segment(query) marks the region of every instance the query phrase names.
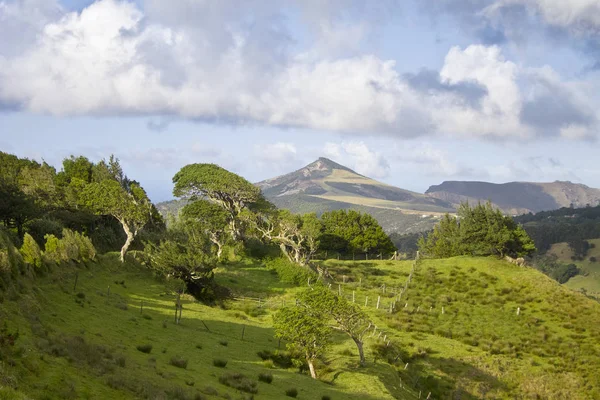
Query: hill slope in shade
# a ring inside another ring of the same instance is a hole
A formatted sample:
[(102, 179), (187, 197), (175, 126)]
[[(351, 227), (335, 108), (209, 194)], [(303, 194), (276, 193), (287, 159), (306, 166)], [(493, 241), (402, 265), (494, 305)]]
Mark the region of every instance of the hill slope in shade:
[(591, 188), (585, 185), (564, 181), (557, 181), (549, 183), (521, 182), (512, 182), (501, 184), (497, 184), (485, 182), (446, 181), (439, 185), (433, 185), (426, 191), (427, 195), (450, 203), (456, 206), (464, 201), (475, 202), (480, 201), (484, 202), (488, 200), (508, 214), (516, 215), (525, 213), (552, 210), (573, 205), (575, 207), (583, 207), (587, 205), (597, 205), (600, 200), (600, 189)]
[(446, 201), (396, 187), (379, 182), (359, 174), (352, 170), (326, 158), (320, 158), (314, 162), (294, 172), (257, 183), (267, 198), (279, 207), (298, 213), (313, 212), (320, 214), (324, 212), (339, 209), (354, 209), (372, 214), (388, 232), (397, 231), (404, 233), (430, 229), (441, 214), (454, 211), (454, 207)]

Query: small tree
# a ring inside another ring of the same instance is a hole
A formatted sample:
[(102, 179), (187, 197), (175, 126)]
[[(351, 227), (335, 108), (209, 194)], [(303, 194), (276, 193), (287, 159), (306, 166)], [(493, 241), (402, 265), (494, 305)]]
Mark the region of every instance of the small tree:
[(241, 237), (241, 231), (238, 219), (239, 214), (261, 198), (260, 189), (242, 177), (214, 164), (191, 164), (182, 168), (173, 178), (174, 188), (173, 192), (174, 196), (190, 200), (205, 198), (220, 205), (229, 215), (230, 233), (235, 241)]
[(218, 205), (205, 200), (198, 200), (185, 206), (181, 211), (182, 223), (189, 225), (190, 229), (198, 231), (207, 236), (212, 243), (217, 246), (217, 258), (221, 260), (222, 251), (223, 247), (227, 241), (228, 234), (227, 230), (228, 226), (228, 215), (226, 211)]
[(110, 215), (119, 221), (126, 235), (126, 240), (121, 249), (120, 256), (121, 262), (124, 262), (125, 255), (129, 247), (139, 232), (150, 220), (152, 216), (153, 207), (145, 191), (137, 183), (128, 182), (128, 187), (124, 188), (117, 180), (103, 180), (99, 183), (94, 182), (85, 186), (80, 196), (80, 202), (97, 214), (102, 215)]
[(324, 354), (329, 345), (330, 335), (330, 331), (323, 320), (317, 317), (304, 307), (298, 306), (284, 307), (273, 316), (276, 336), (288, 341), (287, 347), (291, 350), (295, 350), (303, 354), (309, 368), (312, 379), (317, 379), (314, 362), (318, 357)]
[(22, 246), (20, 250), (21, 253), (25, 262), (26, 263), (36, 268), (40, 268), (42, 265), (42, 254), (40, 249), (37, 243), (29, 233), (25, 233)]
[(331, 319), (335, 322), (334, 328), (346, 333), (354, 342), (359, 353), (360, 365), (365, 365), (365, 359), (363, 345), (363, 337), (371, 326), (371, 322), (368, 317), (358, 306), (335, 294), (322, 285), (317, 285), (312, 288), (304, 291), (298, 296), (298, 300), (312, 313), (318, 318)]

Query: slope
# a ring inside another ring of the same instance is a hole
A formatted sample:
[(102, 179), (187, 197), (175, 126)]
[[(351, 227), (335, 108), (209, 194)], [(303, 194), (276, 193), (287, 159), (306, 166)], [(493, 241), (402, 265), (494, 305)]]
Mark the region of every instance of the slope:
[[(367, 337), (367, 367), (358, 369), (355, 347), (345, 336), (336, 335), (331, 351), (317, 367), (321, 381), (314, 381), (285, 364), (287, 358), (268, 356), (286, 345), (273, 338), (270, 315), (283, 305), (292, 303), (298, 288), (282, 283), (258, 261), (245, 259), (222, 266), (215, 272), (218, 282), (232, 289), (234, 297), (218, 306), (206, 306), (185, 297), (182, 323), (173, 323), (174, 296), (171, 290), (138, 265), (118, 265), (115, 254), (103, 258), (101, 263), (77, 267), (65, 267), (37, 279), (28, 289), (24, 283), (19, 292), (3, 293), (0, 309), (0, 318), (8, 323), (8, 331), (20, 330), (16, 345), (0, 364), (0, 398), (16, 398), (15, 388), (31, 398), (156, 398), (173, 399), (250, 398), (248, 393), (235, 390), (220, 382), (231, 382), (231, 373), (240, 373), (249, 379), (244, 387), (259, 389), (254, 399), (282, 399), (289, 388), (297, 388), (299, 399), (318, 399), (325, 395), (333, 399), (412, 399), (429, 397), (434, 399), (519, 398), (598, 398), (600, 391), (600, 304), (560, 286), (536, 271), (489, 258), (460, 258), (422, 261), (412, 276), (412, 281), (393, 313), (388, 310), (412, 270), (412, 262), (358, 262), (328, 261), (324, 263), (336, 278), (331, 288), (354, 300), (370, 314), (378, 329)], [(257, 381), (258, 373), (272, 373), (272, 384)], [(224, 369), (214, 365), (216, 359), (227, 363)]]
[(520, 182), (512, 182), (500, 184), (488, 183), (489, 182), (446, 181), (439, 185), (433, 185), (425, 192), (429, 196), (449, 202), (456, 206), (464, 201), (477, 202), (484, 202), (489, 200), (506, 213), (514, 215), (557, 209), (561, 207), (583, 207), (587, 205), (596, 205), (600, 200), (600, 189), (596, 189), (580, 184), (576, 184), (566, 181), (559, 181), (548, 183)]

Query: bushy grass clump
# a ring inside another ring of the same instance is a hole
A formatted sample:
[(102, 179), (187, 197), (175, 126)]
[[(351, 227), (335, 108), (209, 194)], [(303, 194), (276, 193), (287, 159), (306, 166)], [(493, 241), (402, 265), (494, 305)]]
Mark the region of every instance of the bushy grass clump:
[(136, 349), (141, 352), (144, 353), (149, 354), (151, 351), (153, 347), (152, 344), (142, 344), (144, 345), (140, 345), (136, 346)]
[(258, 376), (258, 381), (266, 383), (271, 384), (273, 380), (273, 376), (271, 373), (265, 372), (261, 372)]
[(169, 364), (178, 368), (186, 369), (188, 365), (188, 361), (187, 359), (180, 356), (174, 356), (170, 358)]
[(216, 367), (221, 368), (225, 368), (228, 362), (227, 360), (221, 359), (213, 359), (213, 365)]
[(298, 395), (298, 390), (295, 388), (288, 388), (290, 389), (286, 389), (285, 394), (289, 397), (296, 398)]
[(219, 378), (219, 382), (224, 385), (245, 392), (254, 394), (258, 393), (258, 386), (257, 382), (250, 379), (240, 373), (226, 373)]

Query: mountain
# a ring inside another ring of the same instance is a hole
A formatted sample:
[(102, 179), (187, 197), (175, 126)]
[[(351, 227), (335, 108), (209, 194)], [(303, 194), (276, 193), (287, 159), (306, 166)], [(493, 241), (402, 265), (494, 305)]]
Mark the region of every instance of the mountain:
[(406, 233), (430, 229), (442, 213), (456, 211), (452, 204), (444, 200), (381, 183), (360, 174), (327, 158), (320, 158), (314, 162), (296, 171), (257, 183), (262, 190), (265, 197), (281, 208), (285, 208), (297, 213), (315, 212), (319, 214), (336, 209), (353, 209), (373, 215), (388, 232), (395, 231)]
[(512, 182), (500, 184), (472, 181), (446, 181), (439, 185), (432, 186), (425, 192), (429, 196), (450, 203), (455, 207), (463, 201), (473, 202), (490, 200), (493, 204), (509, 214), (515, 215), (557, 209), (563, 207), (583, 207), (587, 205), (597, 205), (600, 201), (600, 189), (591, 188), (582, 184), (577, 184), (567, 181), (557, 181), (549, 183), (519, 182)]

